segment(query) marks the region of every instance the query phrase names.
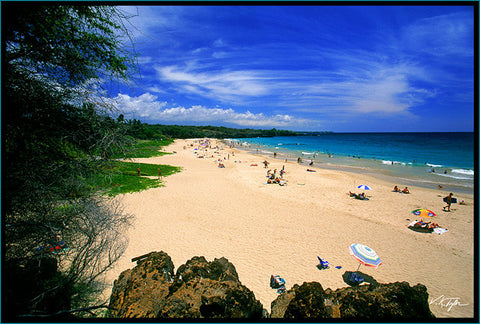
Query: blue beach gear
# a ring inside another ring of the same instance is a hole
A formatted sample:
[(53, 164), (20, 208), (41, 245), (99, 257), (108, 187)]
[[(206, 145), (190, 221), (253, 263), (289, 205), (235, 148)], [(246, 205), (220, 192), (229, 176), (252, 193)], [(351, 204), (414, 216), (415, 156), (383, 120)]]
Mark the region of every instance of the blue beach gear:
[(364, 278), (354, 272), (350, 272), (348, 276), (349, 281), (353, 284), (356, 285), (358, 285), (364, 282)]
[(321, 268), (325, 269), (329, 267), (329, 262), (325, 260), (324, 260), (318, 256), (317, 257), (320, 263)]

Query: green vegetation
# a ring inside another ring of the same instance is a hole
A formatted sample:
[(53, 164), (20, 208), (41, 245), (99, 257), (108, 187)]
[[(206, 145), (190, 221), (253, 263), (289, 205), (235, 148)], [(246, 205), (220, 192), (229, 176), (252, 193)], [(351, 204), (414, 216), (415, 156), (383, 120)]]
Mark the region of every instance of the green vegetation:
[(127, 132), (129, 135), (139, 139), (150, 139), (173, 138), (201, 138), (205, 137), (222, 139), (223, 138), (261, 137), (284, 136), (296, 136), (301, 134), (296, 132), (285, 130), (278, 130), (274, 128), (270, 130), (262, 130), (246, 128), (247, 129), (241, 129), (212, 126), (189, 126), (167, 125), (152, 125), (133, 119), (126, 122)]
[[(168, 165), (149, 164), (133, 162), (128, 162), (114, 161), (109, 167), (105, 169), (103, 173), (97, 175), (89, 182), (96, 188), (102, 190), (103, 193), (110, 196), (132, 192), (138, 192), (144, 190), (161, 186), (163, 182), (158, 177), (158, 171), (160, 168), (163, 177), (179, 172), (181, 168)], [(139, 168), (141, 176), (138, 176), (137, 168)], [(147, 177), (155, 177), (154, 179)]]
[[(66, 321), (86, 314), (85, 310), (106, 306), (95, 302), (94, 295), (103, 288), (99, 285), (100, 276), (116, 262), (128, 244), (123, 232), (130, 223), (130, 218), (115, 201), (101, 197), (87, 179), (100, 175), (109, 164), (112, 156), (125, 156), (135, 142), (127, 136), (125, 122), (110, 117), (115, 108), (100, 100), (103, 80), (126, 80), (135, 68), (135, 54), (125, 41), (129, 39), (124, 16), (117, 8), (109, 6), (87, 6), (82, 4), (24, 3), (2, 2), (2, 127), (2, 166), (6, 171), (3, 178), (2, 269), (2, 321)], [(44, 252), (46, 246), (57, 246), (61, 242), (69, 246), (58, 253)]]
[(170, 145), (173, 141), (173, 139), (165, 139), (161, 140), (138, 140), (131, 146), (129, 150), (123, 153), (118, 153), (112, 156), (112, 158), (137, 158), (141, 157), (145, 158), (165, 155), (171, 153), (160, 152), (161, 147)]

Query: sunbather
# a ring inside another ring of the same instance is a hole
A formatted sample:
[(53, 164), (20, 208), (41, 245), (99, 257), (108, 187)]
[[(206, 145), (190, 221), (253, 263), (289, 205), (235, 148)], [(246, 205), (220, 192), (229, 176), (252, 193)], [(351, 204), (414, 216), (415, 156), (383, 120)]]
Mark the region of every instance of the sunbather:
[(349, 193), (350, 197), (354, 197), (356, 199), (362, 200), (366, 199), (365, 193), (358, 194), (350, 192)]

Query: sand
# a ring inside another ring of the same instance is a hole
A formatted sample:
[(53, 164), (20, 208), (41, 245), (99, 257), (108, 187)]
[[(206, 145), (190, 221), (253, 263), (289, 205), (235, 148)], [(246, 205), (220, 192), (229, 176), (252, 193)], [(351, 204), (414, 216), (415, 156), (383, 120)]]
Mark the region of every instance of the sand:
[[(427, 287), (433, 314), (438, 317), (474, 317), (474, 197), (470, 195), (455, 196), (466, 201), (466, 205), (452, 204), (452, 212), (442, 212), (442, 198), (448, 194), (448, 188), (441, 190), (409, 187), (411, 194), (407, 195), (391, 192), (395, 184), (402, 188), (402, 182), (390, 183), (367, 175), (309, 167), (282, 159), (252, 154), (229, 147), (219, 141), (211, 140), (213, 149), (193, 150), (199, 146), (196, 139), (177, 141), (163, 150), (174, 154), (134, 160), (143, 163), (166, 164), (183, 167), (182, 172), (164, 178), (164, 187), (118, 196), (127, 211), (135, 216), (134, 224), (127, 233), (130, 243), (124, 255), (107, 275), (107, 282), (111, 285), (121, 272), (134, 267), (132, 258), (153, 251), (164, 251), (171, 257), (176, 269), (194, 256), (204, 256), (209, 262), (224, 256), (234, 264), (242, 284), (250, 289), (269, 312), (271, 303), (278, 295), (276, 290), (269, 288), (270, 275), (279, 275), (286, 280), (286, 288), (305, 282), (316, 281), (321, 283), (324, 289), (348, 287), (341, 276), (347, 271), (355, 271), (359, 264), (349, 253), (349, 246), (353, 243), (365, 244), (375, 250), (384, 263), (378, 269), (361, 266), (360, 271), (383, 283), (406, 281), (412, 286), (421, 283)], [(419, 208), (428, 208), (438, 213), (434, 221), (449, 231), (441, 235), (420, 233), (408, 229), (406, 225), (416, 218), (410, 211)], [(285, 166), (287, 185), (266, 184), (266, 170), (262, 163), (266, 158), (270, 163), (269, 169), (280, 171)], [(349, 197), (348, 191), (359, 191), (356, 186), (366, 184), (373, 189), (366, 192), (371, 200), (361, 201)], [(327, 259), (332, 266), (328, 269), (319, 271), (317, 256)], [(223, 159), (225, 168), (218, 168), (217, 158)], [(313, 168), (317, 172), (307, 172), (306, 168)]]

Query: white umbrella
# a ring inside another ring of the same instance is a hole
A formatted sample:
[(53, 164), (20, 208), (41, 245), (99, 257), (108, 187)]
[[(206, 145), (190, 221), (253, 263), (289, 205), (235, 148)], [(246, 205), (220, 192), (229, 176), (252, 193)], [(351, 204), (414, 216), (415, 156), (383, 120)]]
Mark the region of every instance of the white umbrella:
[(357, 187), (360, 189), (367, 190), (368, 190), (372, 189), (366, 185), (361, 185)]

